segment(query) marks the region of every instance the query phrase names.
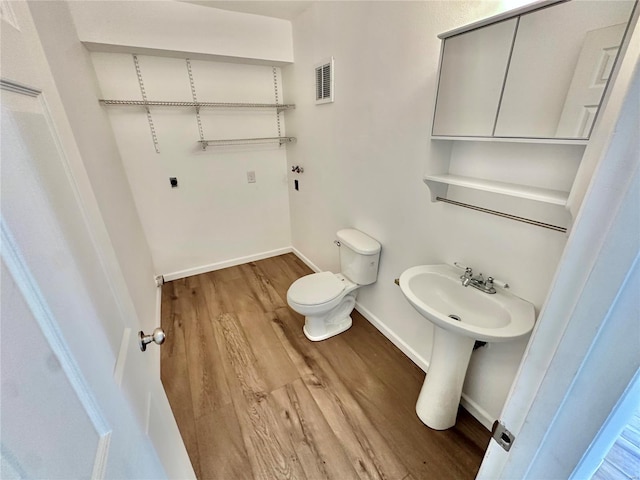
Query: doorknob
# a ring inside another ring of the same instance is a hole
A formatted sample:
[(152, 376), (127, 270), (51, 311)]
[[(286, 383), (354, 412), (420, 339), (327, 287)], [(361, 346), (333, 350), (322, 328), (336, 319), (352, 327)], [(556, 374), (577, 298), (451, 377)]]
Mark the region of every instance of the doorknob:
[(158, 327), (149, 335), (145, 335), (143, 331), (139, 331), (138, 338), (141, 351), (146, 351), (146, 347), (148, 343), (154, 342), (160, 346), (164, 342), (166, 337), (165, 333), (162, 328)]

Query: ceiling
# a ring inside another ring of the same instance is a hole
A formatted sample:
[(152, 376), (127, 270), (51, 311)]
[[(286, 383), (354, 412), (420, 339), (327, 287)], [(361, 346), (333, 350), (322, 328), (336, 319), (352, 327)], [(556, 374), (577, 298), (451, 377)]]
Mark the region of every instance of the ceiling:
[(308, 8), (313, 3), (312, 1), (286, 0), (246, 0), (184, 0), (188, 3), (226, 10), (291, 20)]

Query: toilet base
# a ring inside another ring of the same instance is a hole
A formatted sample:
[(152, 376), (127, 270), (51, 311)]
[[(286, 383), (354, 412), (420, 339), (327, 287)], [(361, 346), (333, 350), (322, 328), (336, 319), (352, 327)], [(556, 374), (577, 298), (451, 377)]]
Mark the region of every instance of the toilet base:
[(324, 325), (323, 332), (315, 335), (308, 332), (313, 328), (308, 328), (308, 319), (305, 320), (305, 325), (303, 328), (303, 333), (309, 340), (314, 341), (321, 341), (327, 339), (331, 337), (339, 334), (349, 329), (352, 325), (352, 320), (351, 316), (348, 316), (342, 320), (342, 321), (326, 325)]

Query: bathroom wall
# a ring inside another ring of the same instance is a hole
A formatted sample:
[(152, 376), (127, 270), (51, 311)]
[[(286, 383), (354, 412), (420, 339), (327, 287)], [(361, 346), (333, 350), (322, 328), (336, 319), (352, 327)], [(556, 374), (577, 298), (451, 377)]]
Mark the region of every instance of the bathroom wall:
[[(29, 6), (67, 115), (78, 150), (77, 156), (69, 154), (70, 159), (81, 161), (78, 171), (86, 170), (86, 176), (91, 185), (85, 185), (84, 180), (76, 175), (75, 180), (81, 189), (80, 195), (94, 196), (100, 212), (87, 211), (88, 220), (93, 221), (95, 241), (109, 243), (103, 247), (103, 252), (113, 251), (115, 258), (104, 258), (105, 265), (114, 278), (122, 278), (127, 291), (118, 293), (121, 299), (131, 299), (135, 313), (125, 310), (126, 315), (136, 315), (141, 327), (146, 330), (155, 328), (157, 290), (154, 280), (155, 271), (150, 252), (124, 169), (106, 112), (96, 103), (97, 85), (89, 54), (79, 41), (67, 4), (63, 2), (29, 2)], [(122, 325), (116, 322), (117, 314), (113, 313), (105, 316), (114, 320), (113, 324), (106, 326), (107, 331), (113, 332), (110, 339), (114, 353), (120, 348)], [(111, 304), (104, 307), (113, 309), (117, 306)]]
[[(198, 124), (194, 108), (152, 108), (151, 113), (157, 137), (159, 153), (155, 151), (144, 108), (104, 107), (109, 116), (157, 271), (169, 279), (190, 275), (257, 258), (290, 251), (290, 235), (286, 173), (286, 148), (279, 143), (201, 148)], [(281, 103), (282, 87), (279, 68), (259, 65), (246, 65), (200, 60), (190, 60), (198, 101), (214, 102), (276, 103), (275, 73)], [(217, 109), (203, 108), (200, 113), (204, 139), (228, 139), (274, 137), (279, 136), (276, 109)], [(185, 59), (146, 56), (137, 56), (148, 100), (193, 101)], [(100, 85), (102, 99), (141, 99), (133, 58), (130, 54), (94, 52), (92, 58)], [(282, 135), (286, 133), (285, 113), (280, 113), (280, 127)], [(171, 188), (169, 177), (177, 177), (179, 187)], [(247, 174), (255, 172), (256, 183), (248, 183)]]
[(92, 50), (182, 56), (186, 54), (192, 58), (217, 56), (222, 59), (244, 62), (250, 61), (266, 63), (270, 65), (293, 61), (291, 38), (291, 23), (285, 20), (233, 12), (169, 0), (156, 1), (113, 1), (69, 2), (79, 38)]
[[(193, 109), (153, 109), (152, 116), (157, 133), (160, 153), (155, 153), (144, 109), (102, 107), (110, 119), (152, 254), (156, 272), (170, 279), (278, 253), (290, 248), (290, 235), (286, 177), (286, 148), (275, 145), (215, 147), (204, 152), (198, 148), (199, 130)], [(152, 100), (193, 101), (184, 58), (190, 57), (198, 101), (275, 103), (273, 66), (293, 61), (291, 23), (284, 20), (227, 11), (174, 1), (110, 1), (106, 2), (70, 2), (70, 7), (80, 38), (91, 51), (100, 84), (99, 97), (142, 99), (131, 54), (137, 53), (148, 98)], [(275, 110), (203, 110), (201, 114), (205, 139), (261, 137), (278, 136)], [(255, 171), (256, 183), (247, 184), (247, 171)], [(179, 187), (171, 190), (168, 177), (178, 177)], [(280, 70), (276, 69), (280, 100), (282, 96)], [(290, 133), (285, 130), (285, 113), (280, 118), (282, 135)]]
[[(293, 248), (317, 269), (338, 270), (338, 252), (332, 242), (337, 229), (353, 226), (378, 239), (383, 245), (378, 282), (360, 290), (358, 309), (422, 368), (428, 367), (433, 329), (407, 302), (393, 281), (405, 269), (416, 264), (460, 262), (511, 284), (511, 292), (532, 302), (540, 310), (567, 238), (564, 234), (440, 203), (431, 203), (429, 190), (422, 181), (423, 174), (436, 168), (444, 156), (451, 156), (452, 172), (471, 172), (480, 177), (500, 174), (506, 181), (510, 176), (569, 188), (584, 147), (516, 144), (487, 145), (429, 141), (431, 128), (440, 44), (436, 34), (506, 10), (500, 2), (430, 2), (318, 2), (293, 21), (295, 63), (283, 69), (286, 101), (296, 101), (297, 109), (288, 116), (288, 127), (299, 135), (297, 144), (288, 148), (288, 164), (304, 166), (303, 175), (288, 174)], [(528, 339), (501, 344), (493, 344), (474, 352), (463, 392), (463, 403), (487, 426), (498, 417), (526, 345)], [(521, 214), (566, 225), (569, 217), (561, 207), (542, 207), (525, 200), (519, 201), (450, 187), (450, 197), (499, 209), (506, 207)], [(335, 56), (335, 104), (314, 105), (314, 64), (329, 56)], [(299, 178), (300, 191), (292, 190), (293, 178)], [(541, 169), (532, 166), (540, 158)]]

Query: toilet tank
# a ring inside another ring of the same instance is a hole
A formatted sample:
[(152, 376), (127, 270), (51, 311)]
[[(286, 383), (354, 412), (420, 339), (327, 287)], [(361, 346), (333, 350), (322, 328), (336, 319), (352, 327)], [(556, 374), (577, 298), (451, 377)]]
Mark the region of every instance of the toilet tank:
[(374, 283), (377, 279), (378, 268), (381, 246), (379, 242), (358, 230), (352, 229), (344, 229), (337, 232), (337, 236), (340, 243), (340, 255), (341, 273), (350, 280), (360, 285), (366, 285)]

